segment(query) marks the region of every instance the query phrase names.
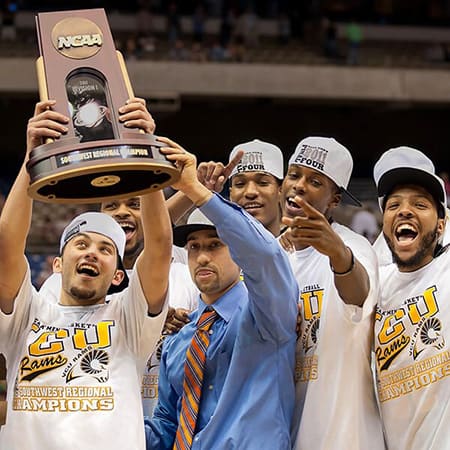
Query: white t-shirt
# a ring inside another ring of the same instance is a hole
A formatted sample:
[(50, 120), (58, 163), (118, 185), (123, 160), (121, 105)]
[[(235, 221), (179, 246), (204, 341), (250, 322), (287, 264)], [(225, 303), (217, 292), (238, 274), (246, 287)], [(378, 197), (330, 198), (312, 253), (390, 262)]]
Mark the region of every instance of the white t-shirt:
[(10, 315), (0, 314), (0, 338), (5, 344), (5, 353), (8, 365), (8, 408), (6, 425), (0, 430), (0, 449), (21, 450), (28, 448), (35, 450), (59, 450), (65, 448), (96, 449), (145, 449), (145, 441), (140, 387), (143, 370), (149, 354), (153, 351), (161, 333), (167, 311), (167, 301), (162, 313), (155, 317), (148, 317), (147, 304), (136, 273), (131, 276), (129, 288), (118, 294), (107, 304), (79, 307), (64, 306), (46, 301), (32, 288), (29, 269), (15, 301), (14, 312)]
[(363, 237), (341, 225), (333, 223), (332, 227), (365, 268), (370, 278), (370, 291), (363, 307), (345, 304), (338, 294), (329, 262), (329, 258), (310, 247), (290, 255), (291, 264), (299, 286), (302, 318), (301, 329), (297, 342), (296, 363), (296, 404), (293, 422), (293, 432), (294, 450), (375, 450), (384, 449), (384, 444), (380, 417), (377, 405), (371, 367), (371, 353), (373, 334), (373, 314), (379, 291), (377, 260), (369, 242)]
[[(199, 292), (190, 275), (188, 266), (183, 263), (177, 262), (172, 262), (170, 266), (169, 279), (170, 292), (168, 298), (169, 305), (174, 308), (183, 308), (189, 311), (192, 311), (197, 308)], [(158, 378), (161, 352), (164, 336), (161, 336), (154, 351), (148, 360), (143, 372), (142, 385), (141, 389), (144, 415), (151, 417), (158, 399)], [(58, 273), (54, 273), (43, 284), (39, 292), (45, 299), (53, 303), (58, 303), (61, 286), (61, 275)], [(133, 270), (126, 270), (130, 278)], [(107, 301), (111, 301), (111, 296), (107, 296)]]
[[(193, 282), (189, 272), (189, 268), (185, 264), (173, 262), (170, 268), (170, 273), (169, 282), (170, 286), (169, 305), (174, 308), (183, 308), (189, 311), (195, 310), (198, 306), (199, 291)], [(144, 413), (145, 416), (152, 417), (154, 409), (156, 406), (158, 398), (158, 385), (160, 361), (164, 336), (161, 336), (156, 349), (149, 358), (146, 365), (142, 381), (142, 398)]]
[(377, 372), (377, 381), (379, 398), (388, 447), (397, 450), (447, 450), (450, 445), (450, 303), (450, 285), (449, 281), (450, 251), (448, 250), (423, 268), (410, 273), (400, 272), (395, 264), (380, 268), (381, 299), (377, 308), (375, 327), (375, 357)]
[(173, 262), (182, 263), (186, 265), (188, 264), (188, 258), (186, 249), (184, 247), (180, 247), (173, 245), (172, 248), (172, 258)]

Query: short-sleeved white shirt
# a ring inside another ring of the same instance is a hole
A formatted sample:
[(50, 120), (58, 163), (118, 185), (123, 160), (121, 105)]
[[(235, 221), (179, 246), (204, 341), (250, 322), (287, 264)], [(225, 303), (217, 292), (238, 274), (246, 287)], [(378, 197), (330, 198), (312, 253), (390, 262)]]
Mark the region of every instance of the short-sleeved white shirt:
[(167, 301), (162, 313), (155, 317), (148, 317), (147, 305), (137, 274), (131, 275), (129, 288), (118, 294), (114, 294), (111, 302), (99, 305), (79, 307), (64, 306), (47, 301), (32, 288), (29, 269), (15, 301), (14, 312), (10, 315), (0, 314), (0, 337), (5, 344), (4, 351), (8, 366), (8, 408), (6, 425), (0, 430), (0, 449), (21, 450), (26, 447), (35, 450), (58, 450), (62, 448), (105, 449), (122, 448), (145, 449), (145, 441), (140, 390), (142, 373), (149, 354), (153, 351), (161, 333), (167, 311)]
[[(188, 266), (182, 263), (172, 262), (170, 269), (170, 273), (169, 282), (170, 286), (169, 305), (174, 308), (182, 308), (191, 312), (198, 307), (199, 292), (190, 275)], [(151, 417), (156, 406), (158, 398), (158, 387), (160, 360), (163, 342), (165, 336), (161, 336), (156, 349), (149, 358), (146, 365), (142, 381), (142, 398), (144, 413), (145, 416)]]
[[(168, 301), (170, 306), (174, 308), (183, 308), (189, 311), (192, 311), (197, 308), (199, 292), (190, 275), (188, 266), (183, 263), (173, 261), (170, 266), (169, 277), (169, 281), (170, 291)], [(158, 341), (156, 349), (150, 356), (144, 369), (142, 381), (142, 398), (144, 415), (151, 417), (157, 402), (158, 396), (158, 380), (161, 350), (164, 338), (162, 335)], [(54, 273), (46, 280), (39, 291), (48, 302), (57, 303), (59, 299), (59, 294), (61, 287), (61, 275), (58, 273)], [(126, 270), (130, 278), (133, 270)], [(111, 301), (111, 296), (107, 296), (107, 301)]]
[(449, 280), (450, 253), (449, 249), (427, 265), (414, 272), (400, 272), (394, 263), (380, 268), (381, 298), (377, 308), (375, 326), (375, 358), (379, 399), (388, 447), (397, 450), (447, 450), (450, 444), (450, 342), (450, 284)]
[(297, 344), (296, 361), (296, 404), (293, 422), (293, 432), (294, 450), (350, 450), (375, 450), (384, 449), (381, 422), (376, 400), (371, 365), (371, 354), (373, 331), (373, 314), (379, 291), (377, 262), (375, 254), (367, 240), (344, 226), (334, 223), (332, 227), (365, 268), (370, 278), (370, 291), (363, 307), (345, 304), (339, 295), (334, 283), (334, 276), (330, 268), (329, 258), (310, 247), (290, 255), (291, 265), (299, 285), (302, 322)]

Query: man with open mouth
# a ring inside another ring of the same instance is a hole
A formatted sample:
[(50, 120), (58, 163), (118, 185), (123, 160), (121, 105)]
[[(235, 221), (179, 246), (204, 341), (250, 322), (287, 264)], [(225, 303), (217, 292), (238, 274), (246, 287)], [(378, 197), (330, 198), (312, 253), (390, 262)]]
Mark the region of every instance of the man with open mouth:
[(332, 137), (308, 137), (299, 142), (289, 161), (288, 170), (282, 185), (283, 223), (290, 228), (280, 238), (284, 247), (290, 250), (290, 262), (299, 286), (299, 305), (301, 320), (296, 352), (296, 404), (292, 429), (295, 450), (346, 449), (384, 450), (382, 428), (374, 391), (371, 367), (371, 336), (373, 332), (373, 314), (378, 295), (378, 268), (375, 253), (365, 238), (333, 220), (333, 211), (342, 200), (355, 205), (361, 205), (347, 190), (353, 167), (353, 162), (350, 152)]
[[(119, 225), (125, 234), (125, 247), (122, 260), (126, 275), (123, 281), (117, 286), (111, 285), (108, 291), (107, 302), (112, 298), (111, 294), (119, 292), (127, 287), (129, 277), (131, 277), (137, 260), (144, 247), (144, 231), (141, 216), (141, 196), (117, 198), (103, 202), (100, 207), (101, 212), (113, 218)], [(172, 245), (172, 260), (169, 273), (169, 283), (171, 287), (169, 295), (169, 310), (164, 329), (164, 335), (177, 330), (189, 321), (188, 313), (197, 307), (198, 290), (192, 281), (184, 259), (185, 250)], [(155, 350), (148, 359), (143, 375), (142, 384), (142, 401), (145, 416), (151, 416), (158, 397), (157, 390), (159, 366), (159, 361), (163, 339), (161, 337)], [(130, 126), (138, 127), (148, 133), (153, 133), (156, 125), (146, 107), (145, 99), (135, 98), (124, 106), (121, 117), (123, 121), (127, 121)], [(58, 304), (61, 285), (61, 273), (53, 273), (44, 283), (40, 290), (41, 295), (49, 302)], [(171, 213), (169, 204), (169, 214)]]
[(375, 362), (377, 374), (377, 388), (388, 448), (394, 448), (399, 450), (446, 449), (450, 440), (448, 403), (450, 398), (449, 360), (450, 319), (448, 306), (450, 254), (447, 246), (441, 245), (446, 220), (446, 194), (443, 180), (436, 175), (432, 161), (420, 151), (405, 146), (387, 150), (374, 166), (374, 177), (377, 187), (380, 206), (383, 212), (383, 234), (392, 255), (392, 264), (380, 266), (380, 278), (381, 294), (377, 307), (375, 325)]
[(0, 218), (0, 271), (5, 278), (0, 284), (0, 340), (8, 365), (8, 407), (6, 425), (0, 430), (0, 448), (12, 450), (22, 449), (25, 442), (32, 442), (33, 449), (58, 449), (72, 446), (75, 439), (80, 448), (96, 447), (100, 449), (121, 448), (145, 449), (145, 440), (140, 391), (141, 376), (149, 354), (153, 351), (160, 336), (167, 312), (168, 283), (172, 241), (170, 221), (162, 192), (149, 193), (141, 197), (141, 211), (145, 243), (137, 261), (127, 289), (116, 294), (110, 302), (105, 301), (110, 286), (120, 286), (125, 274), (122, 260), (125, 246), (125, 235), (119, 224), (105, 213), (90, 212), (79, 215), (64, 229), (60, 241), (60, 255), (54, 259), (53, 268), (62, 275), (58, 303), (49, 302), (32, 286), (29, 266), (24, 251), (32, 217), (33, 202), (26, 192), (31, 180), (25, 166), (30, 152), (48, 138), (57, 139), (67, 131), (68, 117), (51, 109), (56, 103), (50, 100), (38, 103), (27, 127), (27, 151), (21, 169), (9, 194)]

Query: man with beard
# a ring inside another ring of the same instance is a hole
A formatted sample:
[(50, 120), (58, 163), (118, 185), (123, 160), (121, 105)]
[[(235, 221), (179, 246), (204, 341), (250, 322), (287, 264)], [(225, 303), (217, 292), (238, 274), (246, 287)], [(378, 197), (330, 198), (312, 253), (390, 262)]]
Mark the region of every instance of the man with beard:
[(0, 284), (0, 340), (8, 365), (8, 420), (0, 432), (0, 448), (16, 450), (29, 446), (35, 449), (59, 449), (73, 446), (104, 449), (119, 448), (143, 449), (145, 445), (140, 389), (141, 376), (148, 356), (154, 349), (162, 329), (167, 310), (168, 277), (172, 242), (170, 222), (162, 191), (142, 195), (141, 210), (145, 243), (127, 288), (108, 303), (104, 301), (111, 285), (118, 286), (124, 278), (123, 260), (125, 237), (123, 230), (110, 216), (96, 212), (85, 213), (75, 218), (63, 231), (60, 242), (60, 256), (55, 259), (54, 269), (62, 274), (62, 287), (58, 304), (48, 302), (32, 287), (29, 268), (24, 252), (31, 221), (33, 203), (27, 193), (30, 180), (25, 166), (31, 150), (48, 138), (57, 139), (66, 132), (69, 118), (52, 110), (55, 101), (43, 101), (36, 105), (34, 117), (28, 121), (26, 157), (8, 197), (0, 218), (0, 269), (3, 278)]
[(299, 286), (299, 303), (301, 319), (296, 352), (296, 404), (292, 429), (295, 450), (354, 449), (376, 450), (384, 449), (381, 422), (376, 401), (371, 368), (371, 337), (373, 333), (373, 314), (379, 291), (377, 261), (369, 242), (363, 237), (334, 221), (331, 215), (342, 199), (355, 205), (360, 204), (347, 190), (353, 167), (353, 160), (348, 150), (334, 139), (322, 137), (307, 137), (299, 143), (289, 161), (289, 167), (282, 186), (283, 223), (288, 226), (289, 244), (294, 248), (290, 255), (290, 261)]
[(397, 147), (384, 153), (374, 166), (374, 177), (383, 214), (383, 234), (392, 254), (393, 263), (380, 267), (381, 296), (377, 307), (375, 325), (375, 359), (377, 374), (377, 388), (388, 448), (403, 450), (447, 449), (450, 441), (450, 412), (448, 406), (450, 399), (450, 348), (449, 281), (450, 254), (447, 247), (440, 244), (445, 224), (446, 193), (443, 181), (437, 176), (432, 162), (420, 151), (407, 147)]
[[(164, 332), (155, 350), (148, 360), (143, 373), (142, 384), (142, 402), (145, 416), (151, 417), (158, 398), (158, 378), (161, 347), (165, 336), (170, 333), (175, 332), (189, 321), (188, 313), (197, 307), (197, 301), (198, 291), (192, 281), (186, 264), (180, 262), (172, 261), (169, 273), (169, 283), (171, 287), (169, 295), (169, 310), (164, 328)], [(144, 232), (141, 217), (141, 197), (129, 197), (127, 198), (119, 198), (106, 201), (101, 204), (101, 212), (111, 216), (122, 228), (126, 237), (125, 248), (123, 258), (123, 264), (127, 277), (131, 277), (136, 261), (144, 246)], [(58, 304), (61, 285), (61, 273), (53, 273), (44, 283), (40, 290), (40, 294), (48, 301)], [(119, 292), (125, 288), (127, 283), (123, 283), (119, 285), (109, 289), (109, 294)], [(172, 245), (172, 252), (176, 249), (183, 250), (176, 247)], [(110, 294), (106, 299), (110, 302)]]
[[(173, 186), (185, 194), (200, 210), (191, 215), (187, 224), (174, 228), (174, 242), (187, 248), (190, 273), (200, 292), (199, 307), (191, 316), (191, 322), (165, 341), (161, 363), (158, 404), (152, 419), (147, 425), (147, 449), (252, 449), (291, 450), (291, 442), (289, 430), (294, 403), (294, 386), (293, 379), (298, 289), (285, 253), (272, 235), (257, 221), (238, 206), (209, 191), (197, 178), (195, 157), (169, 141), (170, 147), (161, 149), (168, 159), (175, 162), (181, 171), (181, 179)], [(207, 317), (211, 317), (210, 328), (206, 328)], [(244, 275), (245, 285), (240, 278), (241, 268)]]

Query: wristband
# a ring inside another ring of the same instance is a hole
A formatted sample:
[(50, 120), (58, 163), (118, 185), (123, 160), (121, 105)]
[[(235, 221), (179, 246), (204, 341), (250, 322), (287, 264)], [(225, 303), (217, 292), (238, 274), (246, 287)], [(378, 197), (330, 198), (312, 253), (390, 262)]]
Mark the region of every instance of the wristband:
[(336, 272), (333, 268), (330, 261), (330, 266), (331, 270), (335, 276), (345, 276), (352, 272), (354, 268), (355, 264), (354, 255), (352, 251), (349, 247), (346, 248), (350, 251), (351, 257), (351, 263), (349, 269), (343, 272)]

